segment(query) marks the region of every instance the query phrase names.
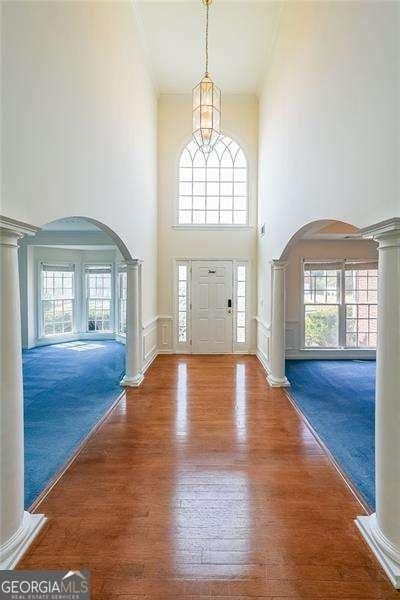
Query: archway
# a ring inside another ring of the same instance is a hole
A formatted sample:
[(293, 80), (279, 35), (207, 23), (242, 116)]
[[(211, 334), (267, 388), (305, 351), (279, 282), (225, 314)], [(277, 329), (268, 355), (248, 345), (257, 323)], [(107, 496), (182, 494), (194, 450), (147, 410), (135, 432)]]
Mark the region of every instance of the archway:
[(74, 216), (55, 220), (43, 226), (39, 232), (21, 244), (20, 257), (23, 338), (24, 342), (23, 365), (25, 388), (25, 508), (35, 506), (57, 479), (91, 433), (113, 407), (121, 395), (120, 383), (126, 371), (125, 356), (129, 310), (128, 293), (128, 275), (130, 267), (136, 264), (123, 240), (107, 226), (94, 219)]
[(362, 238), (357, 227), (340, 221), (329, 219), (308, 223), (291, 237), (279, 259), (285, 263), (285, 356), (286, 360), (285, 373), (290, 384), (289, 395), (331, 454), (352, 488), (367, 508), (374, 507), (374, 401), (375, 361), (377, 338), (377, 312), (378, 256), (376, 243)]

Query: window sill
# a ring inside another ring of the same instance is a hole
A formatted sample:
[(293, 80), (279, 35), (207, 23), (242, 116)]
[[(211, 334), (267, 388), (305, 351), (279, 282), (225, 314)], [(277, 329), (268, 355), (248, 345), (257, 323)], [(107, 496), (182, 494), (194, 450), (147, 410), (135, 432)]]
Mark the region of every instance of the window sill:
[(256, 227), (249, 225), (210, 225), (204, 224), (196, 225), (184, 224), (180, 225), (176, 224), (171, 226), (172, 229), (189, 230), (216, 230), (214, 231), (223, 230), (252, 230)]
[(301, 359), (327, 359), (362, 360), (375, 359), (376, 355), (376, 350), (370, 348), (366, 349), (354, 348), (333, 348), (329, 349), (325, 348), (287, 348), (285, 353), (286, 359), (294, 359), (292, 360)]
[(298, 350), (302, 352), (340, 352), (376, 352), (376, 348), (366, 347), (323, 347), (325, 348), (317, 347), (303, 347)]
[(116, 334), (112, 332), (99, 332), (95, 333), (85, 332), (77, 332), (70, 334), (63, 334), (48, 336), (41, 336), (37, 338), (33, 347), (38, 346), (42, 346), (74, 341), (95, 340), (102, 340), (115, 339)]

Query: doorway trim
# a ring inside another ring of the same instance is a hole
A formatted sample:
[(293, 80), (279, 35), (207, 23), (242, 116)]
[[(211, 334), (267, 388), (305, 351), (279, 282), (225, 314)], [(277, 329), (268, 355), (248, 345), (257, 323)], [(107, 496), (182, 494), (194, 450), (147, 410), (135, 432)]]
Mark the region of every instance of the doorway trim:
[[(184, 257), (180, 258), (173, 258), (173, 284), (172, 288), (173, 298), (173, 352), (179, 354), (193, 354), (192, 325), (192, 304), (193, 292), (192, 269), (194, 262), (232, 262), (232, 307), (233, 311), (232, 326), (232, 351), (225, 354), (250, 354), (252, 333), (251, 328), (251, 313), (252, 260), (239, 258), (208, 257), (204, 258), (200, 257), (193, 258)], [(187, 299), (188, 306), (187, 309), (187, 342), (178, 342), (178, 269), (179, 265), (186, 265), (188, 270)], [(245, 299), (246, 305), (245, 320), (246, 336), (244, 344), (236, 341), (237, 305), (237, 296), (238, 286), (237, 275), (239, 266), (246, 266), (246, 281), (245, 285), (246, 293)]]

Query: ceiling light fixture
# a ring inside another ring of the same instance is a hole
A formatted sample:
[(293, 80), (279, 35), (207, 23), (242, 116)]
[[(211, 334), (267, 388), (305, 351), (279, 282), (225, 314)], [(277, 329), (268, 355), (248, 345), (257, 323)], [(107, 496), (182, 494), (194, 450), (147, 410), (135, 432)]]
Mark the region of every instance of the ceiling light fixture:
[(205, 43), (205, 73), (201, 81), (193, 90), (193, 137), (196, 142), (204, 153), (210, 153), (220, 136), (221, 96), (220, 90), (213, 82), (208, 71), (208, 40), (209, 18), (209, 8), (213, 0), (201, 0), (206, 8)]

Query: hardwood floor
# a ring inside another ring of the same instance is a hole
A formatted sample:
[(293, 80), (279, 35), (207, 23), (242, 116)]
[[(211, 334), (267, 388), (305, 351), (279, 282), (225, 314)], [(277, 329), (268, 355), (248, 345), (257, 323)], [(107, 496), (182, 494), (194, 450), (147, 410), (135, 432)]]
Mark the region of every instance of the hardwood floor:
[(159, 356), (148, 372), (141, 388), (130, 389), (73, 464), (36, 510), (47, 514), (49, 522), (18, 568), (88, 568), (92, 571), (93, 599), (101, 600), (245, 598), (360, 599), (400, 599), (386, 579), (352, 522), (355, 516), (364, 512), (308, 429), (281, 390), (269, 388), (260, 364), (254, 356)]

